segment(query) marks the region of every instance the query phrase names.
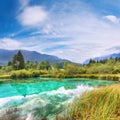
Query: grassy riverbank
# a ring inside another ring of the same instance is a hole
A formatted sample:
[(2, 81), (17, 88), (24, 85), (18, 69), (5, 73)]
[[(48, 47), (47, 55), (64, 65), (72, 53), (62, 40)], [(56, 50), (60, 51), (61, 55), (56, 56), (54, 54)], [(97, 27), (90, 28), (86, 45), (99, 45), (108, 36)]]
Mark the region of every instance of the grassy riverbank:
[(66, 71), (62, 69), (62, 70), (55, 71), (53, 70), (48, 71), (44, 70), (21, 70), (12, 72), (10, 75), (11, 78), (26, 78), (35, 77), (39, 77), (54, 78), (90, 78), (95, 79), (108, 80), (119, 81), (120, 79), (120, 74), (75, 74), (77, 73), (73, 74), (70, 74), (66, 73)]
[(0, 75), (0, 82), (3, 81), (3, 82), (7, 80), (8, 79), (14, 79), (29, 78), (37, 77), (50, 78), (88, 78), (102, 80), (106, 80), (119, 81), (120, 79), (120, 74), (73, 74), (69, 75), (71, 74), (66, 74), (66, 72), (64, 70), (54, 71), (38, 70), (19, 70), (15, 71), (10, 72), (12, 73)]
[(62, 117), (57, 116), (57, 119), (55, 120), (61, 120), (61, 117), (63, 119), (62, 120), (120, 120), (120, 85), (111, 85), (113, 86), (109, 86), (97, 89), (90, 92), (88, 92), (84, 94), (79, 98), (75, 99), (71, 105), (70, 105), (68, 109), (69, 109), (67, 114), (65, 118)]

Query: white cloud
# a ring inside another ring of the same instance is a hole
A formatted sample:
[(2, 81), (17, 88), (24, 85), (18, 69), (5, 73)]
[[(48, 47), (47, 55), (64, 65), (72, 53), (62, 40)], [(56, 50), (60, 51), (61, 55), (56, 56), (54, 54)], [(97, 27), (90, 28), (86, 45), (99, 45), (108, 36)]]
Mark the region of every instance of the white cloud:
[(120, 19), (113, 15), (106, 15), (108, 16), (104, 16), (104, 18), (114, 23), (119, 23), (120, 21)]
[(1, 44), (0, 42), (0, 48), (3, 49), (7, 49), (12, 50), (21, 48), (22, 44), (23, 43), (21, 43), (16, 40), (15, 40), (8, 38), (2, 38), (4, 39), (0, 39)]
[(20, 10), (24, 9), (27, 5), (28, 7), (28, 3), (29, 5), (30, 0), (19, 0), (20, 6)]
[[(78, 0), (76, 4), (75, 0), (72, 5), (72, 2), (71, 2), (67, 4), (62, 3), (62, 2), (57, 4), (50, 8), (50, 11), (47, 12), (41, 7), (40, 6), (36, 6), (30, 7), (26, 6), (22, 13), (18, 16), (20, 23), (24, 26), (33, 26), (37, 29), (34, 31), (32, 31), (30, 35), (35, 37), (29, 37), (22, 40), (24, 44), (24, 49), (32, 50), (36, 50), (40, 52), (44, 52), (44, 49), (55, 47), (60, 45), (64, 45), (68, 47), (51, 51), (46, 51), (46, 54), (56, 55), (56, 56), (67, 59), (77, 62), (82, 62), (89, 58), (110, 54), (117, 51), (113, 50), (109, 50), (109, 48), (119, 45), (120, 45), (120, 37), (119, 32), (120, 34), (119, 18), (113, 15), (108, 15), (103, 17), (98, 15), (88, 7), (84, 6), (84, 4), (81, 4)], [(46, 20), (48, 16), (48, 12), (49, 12), (49, 20)], [(37, 24), (42, 24), (42, 27), (38, 27), (40, 26)], [(116, 24), (110, 24), (112, 23), (110, 22), (114, 23)]]
[(26, 7), (23, 11), (18, 17), (19, 22), (24, 26), (36, 26), (41, 23), (45, 21), (47, 19), (48, 13), (40, 6), (29, 6), (31, 7)]
[[(85, 16), (80, 14), (79, 16), (73, 15), (68, 17), (68, 16), (63, 18), (63, 25), (59, 24), (61, 21), (61, 19), (52, 19), (49, 24), (48, 27), (46, 26), (43, 28), (43, 32), (46, 33), (46, 37), (45, 35), (41, 36), (41, 34), (42, 30), (40, 33), (40, 36), (35, 36), (32, 38), (27, 38), (24, 40), (27, 43), (25, 49), (32, 50), (36, 50), (40, 52), (44, 51), (44, 49), (51, 47), (51, 48), (60, 45), (64, 45), (68, 47), (67, 49), (65, 48), (55, 50), (51, 51), (46, 51), (46, 54), (56, 55), (56, 56), (67, 59), (77, 62), (83, 62), (87, 59), (99, 56), (101, 56), (109, 54), (116, 52), (117, 51), (113, 51), (107, 50), (110, 48), (116, 46), (120, 44), (120, 38), (119, 34), (120, 32), (120, 28), (105, 22), (104, 21), (104, 20), (97, 18), (96, 15), (92, 14), (90, 15), (89, 11), (88, 14), (90, 16)], [(66, 36), (67, 40), (63, 38), (62, 40), (61, 38)], [(59, 36), (56, 40), (53, 39), (57, 36)], [(53, 32), (57, 34), (56, 35), (54, 37)], [(52, 38), (51, 41), (46, 40), (49, 39)], [(48, 34), (48, 38), (47, 36)]]
[[(53, 55), (57, 55), (62, 58), (64, 58), (77, 62), (82, 62), (86, 60), (87, 59), (99, 56), (107, 55), (113, 53), (117, 52), (115, 51), (110, 51), (106, 49), (110, 49), (109, 48), (120, 44), (120, 38), (119, 34), (120, 32), (120, 28), (105, 22), (98, 18), (94, 15), (92, 15), (87, 18), (86, 16), (81, 16), (81, 18), (80, 20), (78, 15), (78, 17), (71, 16), (73, 17), (71, 18), (64, 19), (64, 24), (66, 24), (62, 27), (58, 24), (53, 28), (56, 33), (60, 36), (64, 36), (69, 37), (69, 41), (65, 41), (64, 39), (57, 42), (56, 43), (56, 47), (57, 45), (57, 44), (61, 44), (65, 45), (69, 47), (69, 49), (65, 49), (53, 51), (48, 52), (48, 53)], [(60, 31), (59, 33), (57, 32), (56, 31), (56, 29)], [(48, 47), (43, 45), (44, 49), (45, 48)], [(55, 22), (54, 20), (53, 22)], [(74, 21), (76, 22), (73, 22)], [(60, 29), (57, 29), (58, 28)]]

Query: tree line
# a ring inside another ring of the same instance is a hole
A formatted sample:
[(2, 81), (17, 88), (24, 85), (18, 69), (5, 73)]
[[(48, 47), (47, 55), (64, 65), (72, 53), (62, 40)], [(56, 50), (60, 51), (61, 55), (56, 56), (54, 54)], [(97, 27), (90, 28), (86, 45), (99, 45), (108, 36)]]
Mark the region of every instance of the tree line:
[(80, 74), (119, 74), (120, 72), (120, 58), (111, 58), (103, 60), (97, 61), (90, 59), (88, 64), (79, 64), (66, 62), (62, 63), (59, 63), (55, 62), (55, 63), (51, 65), (48, 61), (37, 62), (27, 61), (24, 60), (24, 56), (22, 55), (21, 51), (18, 51), (18, 53), (14, 55), (12, 61), (8, 62), (8, 66), (1, 67), (0, 70), (0, 74), (2, 74), (4, 72), (8, 73), (14, 70), (14, 71), (18, 70), (22, 70), (23, 69), (27, 71), (32, 70), (30, 71), (38, 70), (42, 71), (40, 73), (41, 75), (55, 77), (53, 76), (60, 77), (73, 77), (71, 76), (79, 77)]

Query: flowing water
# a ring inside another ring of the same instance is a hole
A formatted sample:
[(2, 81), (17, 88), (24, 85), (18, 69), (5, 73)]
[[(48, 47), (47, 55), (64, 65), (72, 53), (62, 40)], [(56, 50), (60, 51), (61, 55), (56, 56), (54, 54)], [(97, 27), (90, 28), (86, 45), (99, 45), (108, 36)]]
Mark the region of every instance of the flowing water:
[(16, 116), (12, 119), (17, 120), (16, 115), (22, 116), (20, 120), (22, 120), (22, 118), (25, 118), (25, 120), (40, 120), (40, 118), (45, 117), (49, 118), (49, 119), (53, 120), (55, 115), (60, 113), (66, 109), (71, 101), (76, 97), (78, 97), (85, 92), (88, 91), (92, 90), (100, 86), (104, 86), (114, 84), (116, 83), (112, 81), (96, 80), (88, 79), (77, 79), (73, 78), (69, 79), (58, 79), (38, 78), (31, 78), (33, 79), (28, 79), (16, 80), (16, 82), (0, 83), (0, 120), (3, 120), (3, 116), (12, 115)]

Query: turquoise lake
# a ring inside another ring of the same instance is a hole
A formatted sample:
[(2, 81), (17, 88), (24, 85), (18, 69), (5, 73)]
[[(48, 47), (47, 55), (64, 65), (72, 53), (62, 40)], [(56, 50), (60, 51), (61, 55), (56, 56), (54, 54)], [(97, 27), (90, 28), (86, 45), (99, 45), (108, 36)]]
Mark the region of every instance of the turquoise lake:
[[(65, 79), (37, 78), (30, 78), (32, 79), (27, 79), (17, 80), (13, 82), (1, 83), (0, 84), (0, 120), (2, 120), (1, 116), (4, 115), (6, 110), (13, 109), (17, 108), (15, 112), (15, 114), (20, 114), (18, 115), (27, 119), (25, 120), (33, 120), (33, 119), (37, 120), (43, 117), (46, 117), (52, 120), (56, 114), (58, 114), (65, 110), (68, 107), (69, 103), (73, 101), (75, 99), (74, 98), (78, 97), (83, 94), (84, 94), (84, 92), (92, 90), (97, 88), (97, 87), (109, 85), (114, 84), (116, 83), (112, 81), (101, 80), (85, 79), (74, 78), (66, 79)], [(20, 81), (22, 82), (17, 82)]]

